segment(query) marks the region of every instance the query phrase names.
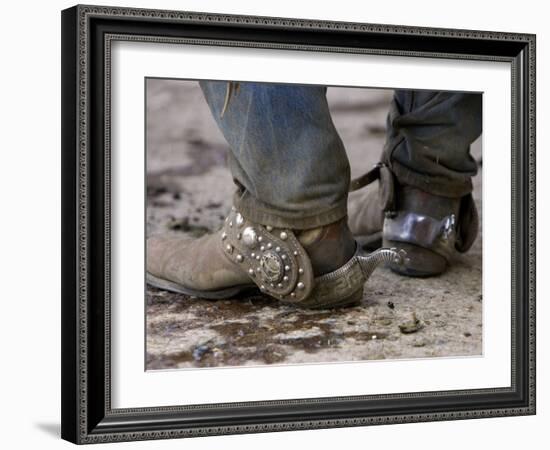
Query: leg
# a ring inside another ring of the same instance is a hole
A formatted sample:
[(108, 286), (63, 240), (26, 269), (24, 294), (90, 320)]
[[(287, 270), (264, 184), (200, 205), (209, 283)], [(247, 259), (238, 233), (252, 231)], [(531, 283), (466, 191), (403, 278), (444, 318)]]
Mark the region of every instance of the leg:
[(481, 113), (482, 105), (481, 94), (471, 94), (431, 91), (396, 90), (387, 119), (387, 140), (384, 150), (383, 161), (389, 165), (400, 183), (416, 187), (432, 194), (448, 197), (460, 197), (470, 193), (472, 189), (471, 177), (477, 173), (477, 164), (469, 153), (470, 145), (481, 133)]
[(469, 153), (470, 145), (481, 133), (481, 95), (444, 92), (398, 90), (394, 94), (387, 120), (387, 137), (381, 161), (386, 165), (380, 171), (379, 190), (367, 192), (350, 206), (350, 229), (365, 243), (371, 245), (379, 238), (383, 238), (383, 245), (398, 246), (409, 252), (409, 264), (397, 270), (407, 275), (426, 276), (440, 273), (447, 267), (452, 251), (457, 250), (462, 252), (468, 250), (475, 240), (478, 224), (477, 215), (471, 194), (472, 187), (471, 178), (477, 171), (476, 163)]
[(325, 94), (327, 88), (320, 86), (300, 86), (264, 83), (237, 83), (222, 115), (229, 87), (227, 82), (201, 81), (200, 85), (213, 115), (230, 146), (229, 165), (238, 189), (234, 199), (235, 206), (247, 218), (266, 225), (305, 229), (329, 224), (345, 217), (350, 174), (349, 164), (343, 144), (332, 122)]

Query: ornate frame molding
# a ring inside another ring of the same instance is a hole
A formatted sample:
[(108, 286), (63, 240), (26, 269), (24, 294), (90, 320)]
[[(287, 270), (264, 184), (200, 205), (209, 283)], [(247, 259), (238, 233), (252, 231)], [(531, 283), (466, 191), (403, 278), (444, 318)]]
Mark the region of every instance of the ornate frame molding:
[[(89, 443), (321, 428), (535, 414), (535, 50), (535, 35), (523, 34), (294, 19), (91, 6), (76, 6), (63, 12), (63, 232), (63, 363), (62, 436), (76, 443)], [(513, 303), (512, 384), (510, 388), (316, 399), (112, 410), (110, 399), (110, 91), (111, 43), (116, 40), (283, 49), (501, 61), (512, 63), (512, 135), (513, 173), (512, 198), (512, 291)], [(107, 23), (112, 21), (122, 31), (129, 20), (146, 27), (153, 22), (172, 27), (191, 25), (198, 29), (228, 30), (235, 26), (246, 29), (251, 36), (263, 30), (273, 36), (282, 31), (307, 32), (314, 30), (344, 37), (350, 34), (376, 37), (377, 47), (331, 45), (325, 42), (270, 42), (257, 38), (253, 40), (209, 37), (155, 36), (132, 32), (113, 32)], [(401, 400), (414, 407), (414, 401), (429, 396), (434, 398), (453, 397), (472, 401), (472, 409), (418, 411), (409, 413), (378, 414), (374, 412), (355, 417), (285, 420), (279, 411), (286, 406), (326, 405), (332, 403), (355, 401)], [(199, 411), (206, 417), (211, 409), (253, 407), (276, 408), (282, 420), (263, 423), (218, 423), (213, 416), (211, 425), (199, 426), (183, 421), (177, 426), (156, 426), (169, 415)], [(433, 44), (427, 48), (381, 48), (386, 38), (425, 38)], [(104, 122), (99, 134), (91, 112), (98, 90), (97, 77), (104, 74), (102, 100)], [(89, 353), (102, 342), (103, 348), (103, 384), (90, 381), (90, 369), (99, 363)], [(488, 402), (485, 408), (476, 403), (476, 397), (490, 398), (507, 394), (510, 398), (504, 407)], [(482, 43), (495, 43), (493, 53), (467, 51), (465, 43), (473, 50), (479, 49)], [(98, 163), (92, 154), (91, 142), (103, 145), (103, 156)], [(436, 44), (443, 41), (454, 43), (450, 48), (461, 50), (448, 53), (440, 50)], [(100, 404), (90, 400), (90, 395), (96, 395), (99, 384), (104, 387)], [(101, 324), (90, 318), (100, 306), (103, 312)], [(101, 273), (103, 289), (99, 296), (94, 281)], [(105, 302), (98, 306), (94, 298), (101, 298)], [(101, 230), (103, 239), (95, 238)], [(99, 243), (103, 248), (97, 255)], [(103, 29), (96, 29), (101, 21)]]

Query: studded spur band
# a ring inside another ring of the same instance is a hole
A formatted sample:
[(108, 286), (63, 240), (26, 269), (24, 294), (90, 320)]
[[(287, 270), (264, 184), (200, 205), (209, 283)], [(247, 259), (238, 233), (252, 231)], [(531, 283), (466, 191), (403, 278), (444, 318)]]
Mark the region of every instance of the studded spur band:
[(224, 252), (229, 259), (242, 266), (256, 285), (264, 292), (281, 300), (292, 302), (299, 302), (308, 297), (313, 287), (313, 273), (309, 257), (291, 230), (283, 229), (275, 229), (271, 227), (258, 225), (248, 221), (236, 210), (232, 210), (225, 222), (221, 238)]
[(377, 266), (385, 262), (402, 264), (407, 256), (403, 250), (391, 249), (380, 249), (368, 255), (364, 254), (358, 247), (356, 253), (346, 264), (334, 271), (315, 278), (309, 257), (291, 229), (274, 228), (253, 223), (244, 218), (239, 212), (233, 209), (225, 221), (221, 238), (221, 243), (225, 254), (229, 259), (243, 268), (261, 291), (282, 301), (310, 308), (323, 308), (358, 302), (362, 297), (364, 284)]

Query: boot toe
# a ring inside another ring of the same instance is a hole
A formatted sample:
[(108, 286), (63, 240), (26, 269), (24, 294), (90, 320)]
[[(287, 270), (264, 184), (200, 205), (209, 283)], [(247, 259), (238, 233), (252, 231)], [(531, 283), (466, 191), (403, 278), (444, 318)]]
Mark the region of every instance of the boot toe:
[(251, 285), (248, 275), (226, 257), (221, 250), (221, 232), (196, 238), (190, 238), (186, 236), (155, 236), (147, 239), (147, 272), (157, 278), (179, 284), (182, 292), (189, 291), (195, 295), (204, 291), (206, 295), (214, 291), (223, 290), (237, 286)]

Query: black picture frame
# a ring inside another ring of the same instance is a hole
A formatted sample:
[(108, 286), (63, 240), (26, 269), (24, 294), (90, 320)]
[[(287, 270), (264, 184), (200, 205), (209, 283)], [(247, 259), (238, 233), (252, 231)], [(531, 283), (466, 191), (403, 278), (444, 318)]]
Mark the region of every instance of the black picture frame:
[[(75, 443), (89, 443), (352, 426), (535, 414), (535, 35), (527, 34), (336, 22), (78, 5), (62, 11), (62, 438)], [(512, 343), (511, 387), (478, 390), (299, 399), (243, 403), (126, 409), (112, 409), (110, 398), (110, 176), (109, 155), (110, 43), (117, 39), (162, 42), (177, 42), (182, 39), (205, 45), (218, 45), (413, 56), (510, 62), (512, 66)]]

